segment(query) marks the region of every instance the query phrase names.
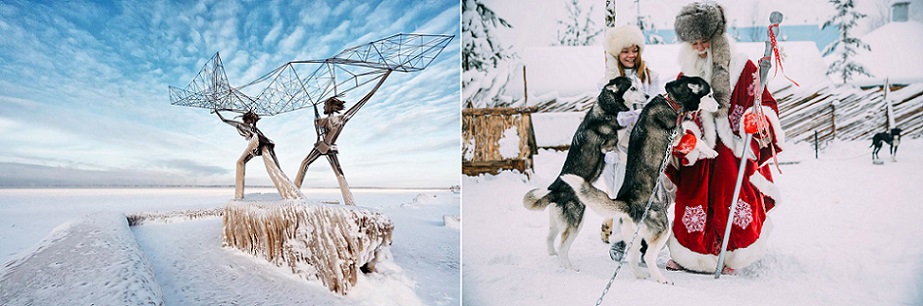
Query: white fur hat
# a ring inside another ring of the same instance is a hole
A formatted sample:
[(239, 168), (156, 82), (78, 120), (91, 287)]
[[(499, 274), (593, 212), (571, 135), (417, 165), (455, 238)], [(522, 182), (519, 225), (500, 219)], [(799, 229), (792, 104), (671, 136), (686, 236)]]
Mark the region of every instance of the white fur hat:
[(643, 53), (645, 45), (645, 39), (640, 29), (635, 26), (620, 26), (608, 29), (606, 33), (605, 50), (609, 53), (617, 58), (623, 49), (633, 45), (637, 45), (639, 49), (639, 53)]

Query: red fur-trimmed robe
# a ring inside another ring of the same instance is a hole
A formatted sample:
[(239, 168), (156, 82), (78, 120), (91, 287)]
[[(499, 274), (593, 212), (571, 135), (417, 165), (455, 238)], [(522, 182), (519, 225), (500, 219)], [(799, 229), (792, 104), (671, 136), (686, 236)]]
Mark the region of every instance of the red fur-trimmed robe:
[[(695, 120), (706, 143), (719, 153), (716, 158), (688, 161), (682, 153), (674, 153), (680, 162), (679, 166), (670, 165), (665, 173), (677, 187), (675, 212), (669, 246), (672, 259), (686, 269), (705, 272), (715, 271), (738, 172), (743, 135), (740, 120), (745, 111), (753, 108), (752, 88), (758, 69), (751, 61), (738, 55), (730, 63), (732, 91), (728, 115), (704, 114)], [(766, 253), (766, 238), (772, 227), (767, 214), (779, 201), (779, 192), (773, 182), (768, 163), (772, 158), (772, 150), (768, 145), (761, 148), (754, 136), (747, 149), (748, 158), (734, 222), (732, 226), (725, 266), (734, 269), (743, 268), (758, 260)], [(767, 90), (763, 90), (761, 99), (762, 107), (772, 130), (771, 136), (766, 139), (778, 154), (781, 150), (780, 143), (785, 141), (779, 120), (777, 103)]]

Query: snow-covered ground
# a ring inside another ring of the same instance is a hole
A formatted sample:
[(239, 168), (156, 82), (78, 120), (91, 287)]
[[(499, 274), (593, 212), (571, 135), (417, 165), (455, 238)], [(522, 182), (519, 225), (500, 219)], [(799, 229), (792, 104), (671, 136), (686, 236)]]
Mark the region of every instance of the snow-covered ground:
[[(149, 301), (162, 301), (167, 305), (458, 305), (460, 296), (460, 236), (458, 223), (444, 224), (444, 216), (458, 216), (460, 212), (460, 196), (444, 190), (353, 190), (358, 205), (378, 210), (392, 219), (395, 225), (392, 248), (393, 260), (380, 267), (381, 272), (360, 277), (357, 286), (345, 298), (330, 292), (317, 281), (306, 281), (281, 268), (233, 249), (222, 248), (220, 238), (221, 220), (215, 217), (168, 223), (151, 222), (128, 228), (124, 214), (224, 207), (234, 190), (224, 188), (194, 189), (0, 189), (0, 263), (0, 303), (28, 301), (39, 304), (139, 304)], [(336, 189), (305, 190), (309, 200), (336, 201), (341, 197)], [(275, 189), (251, 188), (248, 193), (273, 193)]]
[[(775, 225), (768, 253), (762, 260), (732, 276), (724, 276), (716, 281), (713, 276), (676, 272), (664, 272), (675, 284), (671, 286), (634, 278), (629, 269), (622, 269), (604, 300), (605, 305), (923, 305), (923, 246), (919, 242), (923, 230), (920, 179), (923, 167), (923, 141), (906, 139), (901, 144), (897, 163), (887, 159), (887, 145), (883, 149), (884, 165), (871, 164), (869, 141), (838, 142), (828, 145), (817, 160), (809, 143), (787, 144), (786, 151), (780, 154), (782, 174), (774, 173), (784, 199), (770, 215)], [(599, 239), (600, 217), (588, 209), (583, 227), (570, 251), (570, 259), (579, 271), (563, 269), (555, 256), (547, 255), (545, 245), (548, 222), (547, 212), (527, 211), (522, 205), (522, 195), (531, 188), (545, 187), (558, 175), (566, 153), (542, 150), (535, 158), (535, 173), (530, 180), (518, 173), (504, 172), (496, 176), (464, 177), (463, 182), (463, 214), (466, 221), (463, 231), (463, 304), (468, 305), (594, 305), (618, 265), (608, 257), (608, 246)], [(664, 248), (657, 264), (661, 270), (670, 253)]]

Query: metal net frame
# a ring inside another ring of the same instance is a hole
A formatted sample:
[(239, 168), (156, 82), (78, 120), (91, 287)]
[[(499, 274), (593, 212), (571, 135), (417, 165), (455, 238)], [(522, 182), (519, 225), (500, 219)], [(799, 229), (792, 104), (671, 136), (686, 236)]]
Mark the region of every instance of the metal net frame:
[[(422, 70), (429, 66), (455, 36), (451, 35), (417, 34), (397, 34), (368, 43), (345, 49), (332, 57), (320, 60), (291, 61), (240, 87), (231, 86), (224, 70), (224, 66), (218, 53), (211, 58), (185, 88), (169, 87), (171, 105), (243, 112), (252, 111), (262, 116), (270, 116), (317, 105), (324, 102), (329, 97), (342, 95), (384, 77), (387, 71), (413, 72)], [(242, 90), (264, 84), (266, 86), (254, 96), (246, 95)]]

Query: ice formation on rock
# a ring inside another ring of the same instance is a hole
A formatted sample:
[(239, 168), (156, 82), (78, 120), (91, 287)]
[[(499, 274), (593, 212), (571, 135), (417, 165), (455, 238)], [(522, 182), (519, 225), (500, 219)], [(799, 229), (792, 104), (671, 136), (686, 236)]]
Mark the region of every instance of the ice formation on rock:
[(389, 258), (393, 227), (391, 220), (380, 213), (354, 206), (307, 203), (301, 200), (255, 201), (240, 200), (229, 202), (225, 208), (222, 240), (225, 247), (233, 247), (257, 257), (261, 257), (280, 267), (289, 267), (294, 274), (309, 280), (317, 279), (333, 292), (345, 295), (356, 283), (359, 273), (375, 272), (375, 263)]

